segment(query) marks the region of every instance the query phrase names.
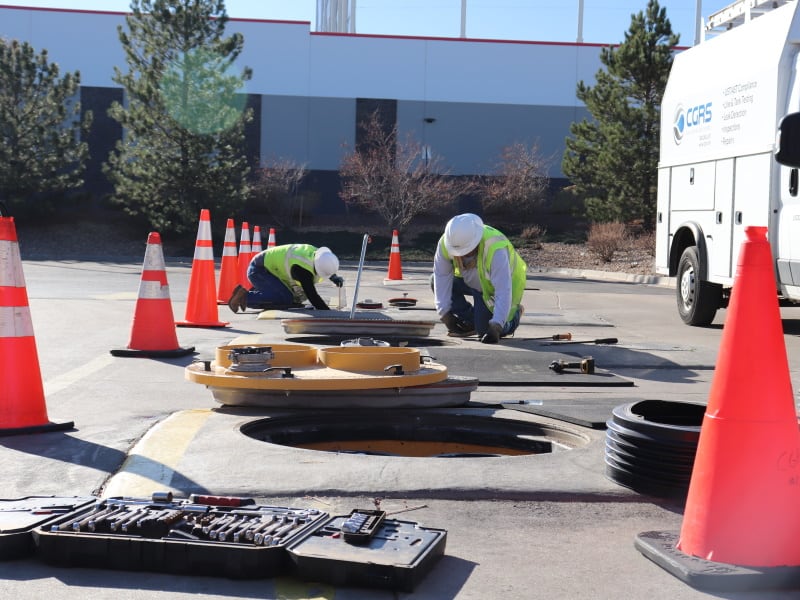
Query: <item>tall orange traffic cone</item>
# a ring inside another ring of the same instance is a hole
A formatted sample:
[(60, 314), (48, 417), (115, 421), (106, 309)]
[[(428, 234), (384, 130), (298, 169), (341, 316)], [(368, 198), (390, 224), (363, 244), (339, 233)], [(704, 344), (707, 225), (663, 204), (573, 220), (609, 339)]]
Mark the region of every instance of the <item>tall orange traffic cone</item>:
[(718, 359), (698, 444), (678, 548), (687, 554), (709, 560), (747, 566), (768, 567), (800, 564), (800, 438), (776, 289), (774, 267), (765, 227), (748, 227), (741, 249)]
[(194, 347), (184, 348), (179, 346), (177, 338), (166, 273), (160, 234), (152, 231), (148, 237), (138, 294), (131, 331), (130, 341), (125, 349), (114, 349), (109, 352), (114, 356), (129, 357), (178, 357), (193, 353)]
[(398, 230), (393, 230), (389, 262), (389, 266), (387, 280), (402, 280), (403, 278), (401, 260), (399, 247)]
[(260, 226), (256, 225), (254, 227), (251, 248), (251, 256), (255, 255), (263, 250), (260, 228)]
[(13, 435), (70, 429), (74, 427), (74, 422), (58, 424), (49, 422), (44, 397), (43, 385), (19, 250), (19, 246), (13, 217), (0, 217), (0, 362), (3, 366), (0, 381), (0, 435)]
[(247, 276), (247, 271), (252, 254), (249, 231), (249, 224), (243, 221), (241, 233), (238, 262), (239, 280), (239, 284), (248, 289), (252, 287)]
[(239, 281), (236, 238), (234, 220), (230, 217), (227, 222), (220, 267), (220, 274), (217, 298), (218, 304), (226, 304)]
[(268, 239), (268, 243), (267, 247), (270, 248), (275, 247), (276, 245), (275, 229), (270, 227)]
[(664, 532), (647, 532), (637, 536), (637, 549), (674, 575), (696, 586), (723, 589), (745, 589), (796, 586), (800, 581), (800, 438), (776, 289), (774, 265), (766, 235), (767, 227), (747, 227), (739, 258), (709, 398), (700, 433), (681, 529), (679, 536)]
[(191, 273), (184, 321), (177, 322), (176, 326), (207, 327), (223, 327), (230, 324), (219, 320), (216, 298), (216, 283), (210, 220), (210, 214), (208, 209), (202, 209), (199, 222), (197, 238)]

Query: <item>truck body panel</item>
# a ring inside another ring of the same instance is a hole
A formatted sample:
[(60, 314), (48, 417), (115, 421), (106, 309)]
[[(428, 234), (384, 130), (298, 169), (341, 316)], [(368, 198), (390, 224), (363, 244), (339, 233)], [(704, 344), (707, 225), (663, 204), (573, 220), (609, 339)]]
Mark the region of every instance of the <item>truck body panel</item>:
[[(776, 8), (766, 8), (764, 13), (676, 55), (661, 104), (661, 130), (656, 229), (656, 272), (681, 278), (680, 263), (684, 250), (695, 245), (698, 256), (698, 272), (690, 276), (728, 292), (734, 280), (739, 249), (747, 226), (766, 226), (776, 264), (778, 291), (786, 297), (800, 301), (800, 263), (800, 203), (797, 196), (797, 171), (778, 165), (773, 158), (776, 131), (783, 116), (800, 109), (800, 83), (797, 76), (800, 39), (800, 13), (797, 0), (789, 0)], [(789, 190), (794, 176), (794, 191)]]

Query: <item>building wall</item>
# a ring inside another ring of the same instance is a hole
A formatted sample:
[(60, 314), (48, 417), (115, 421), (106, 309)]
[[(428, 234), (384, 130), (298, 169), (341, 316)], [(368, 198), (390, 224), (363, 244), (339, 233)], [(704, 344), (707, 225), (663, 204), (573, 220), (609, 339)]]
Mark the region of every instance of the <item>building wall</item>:
[[(576, 84), (582, 79), (591, 85), (600, 66), (598, 45), (312, 33), (309, 23), (236, 19), (229, 22), (227, 33), (239, 32), (245, 37), (244, 50), (236, 64), (253, 68), (253, 77), (246, 87), (251, 106), (259, 111), (247, 139), (261, 158), (287, 158), (306, 165), (310, 171), (325, 174), (315, 180), (333, 182), (321, 188), (322, 206), (338, 206), (337, 183), (329, 174), (337, 170), (346, 147), (354, 147), (358, 100), (368, 98), (395, 102), (399, 136), (410, 134), (431, 149), (454, 175), (488, 173), (497, 164), (502, 148), (516, 142), (537, 144), (548, 165), (548, 173), (553, 179), (563, 178), (560, 165), (570, 124), (589, 115), (575, 97)], [(86, 107), (101, 112), (105, 103), (118, 98), (120, 91), (112, 80), (115, 67), (128, 71), (116, 27), (125, 25), (125, 16), (121, 13), (6, 7), (0, 6), (0, 36), (29, 42), (38, 51), (47, 48), (50, 60), (58, 63), (63, 72), (80, 70)], [(96, 175), (113, 142), (105, 138), (119, 133), (101, 118), (104, 127), (92, 135), (92, 186), (100, 185)]]

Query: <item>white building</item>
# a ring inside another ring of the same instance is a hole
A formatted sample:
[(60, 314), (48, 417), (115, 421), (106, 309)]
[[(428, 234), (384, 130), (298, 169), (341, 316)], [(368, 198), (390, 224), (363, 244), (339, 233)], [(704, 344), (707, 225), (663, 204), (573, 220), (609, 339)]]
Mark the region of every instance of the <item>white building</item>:
[[(306, 165), (321, 196), (320, 213), (342, 212), (337, 173), (345, 145), (354, 147), (357, 122), (376, 107), (396, 123), (401, 140), (408, 133), (440, 157), (452, 175), (491, 173), (504, 147), (516, 142), (537, 144), (549, 164), (549, 176), (557, 182), (563, 175), (560, 167), (570, 124), (589, 116), (585, 108), (576, 98), (576, 85), (581, 80), (593, 85), (595, 73), (600, 69), (600, 45), (589, 44), (407, 37), (311, 32), (309, 22), (230, 19), (225, 34), (240, 32), (244, 37), (244, 50), (237, 62), (254, 70), (246, 91), (256, 116), (247, 135), (254, 161), (261, 157), (282, 157)], [(0, 6), (0, 37), (29, 42), (37, 52), (45, 49), (64, 72), (80, 71), (82, 108), (94, 112), (94, 127), (89, 140), (92, 159), (86, 183), (91, 188), (101, 185), (100, 166), (122, 131), (104, 112), (113, 100), (122, 100), (123, 92), (112, 80), (115, 65), (126, 73), (127, 67), (116, 29), (126, 24), (123, 13)]]

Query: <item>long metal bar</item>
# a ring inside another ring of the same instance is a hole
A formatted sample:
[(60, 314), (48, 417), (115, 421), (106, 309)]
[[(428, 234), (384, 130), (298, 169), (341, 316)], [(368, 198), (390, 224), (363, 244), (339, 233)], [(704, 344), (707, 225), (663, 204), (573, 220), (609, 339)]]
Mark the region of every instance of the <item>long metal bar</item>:
[(360, 281), (364, 263), (367, 245), (369, 241), (369, 234), (365, 234), (363, 238), (361, 254), (358, 268), (356, 281), (349, 318), (353, 319), (355, 314), (358, 296)]

